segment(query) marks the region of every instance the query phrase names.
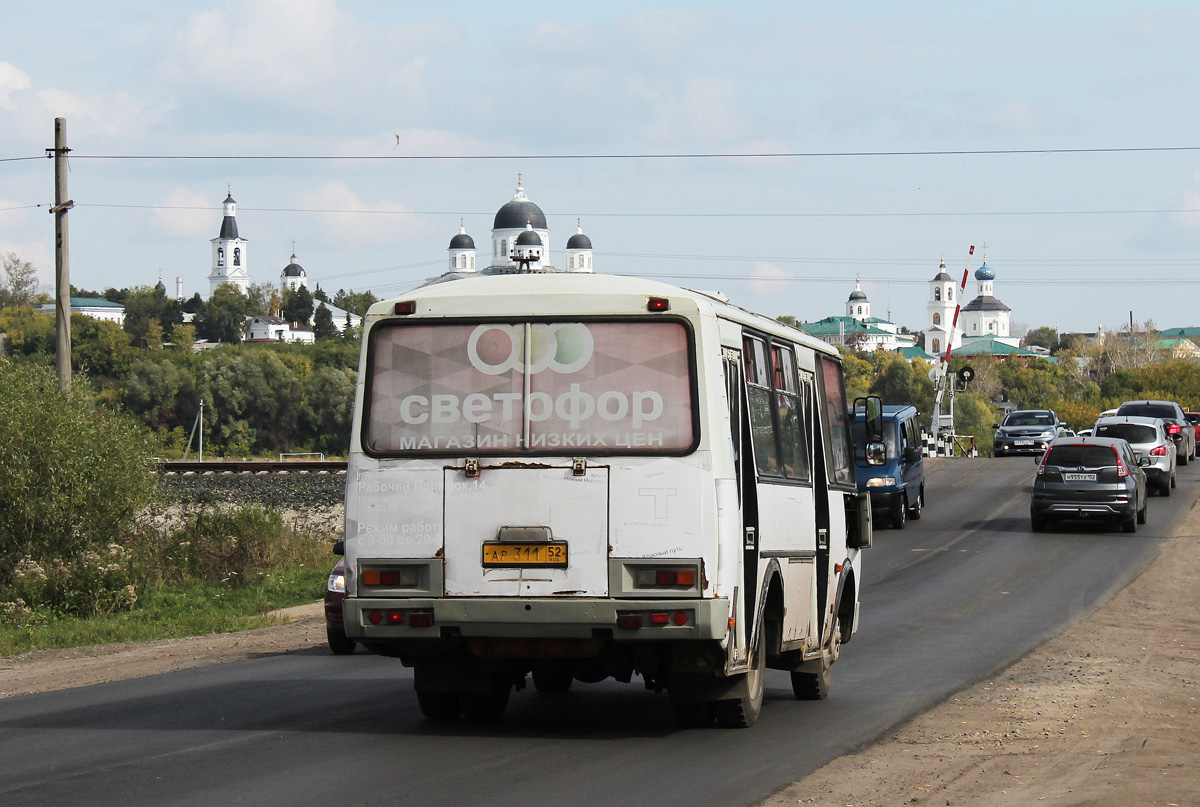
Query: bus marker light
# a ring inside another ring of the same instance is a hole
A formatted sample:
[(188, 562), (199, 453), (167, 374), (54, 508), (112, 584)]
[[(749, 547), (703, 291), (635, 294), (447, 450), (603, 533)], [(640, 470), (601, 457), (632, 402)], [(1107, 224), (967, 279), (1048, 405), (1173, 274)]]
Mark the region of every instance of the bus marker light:
[(394, 311), (396, 315), (410, 315), (415, 313), (416, 307), (415, 301), (408, 300), (410, 301), (402, 301), (395, 304)]
[(651, 312), (664, 312), (670, 310), (670, 301), (666, 298), (661, 298), (653, 297), (648, 299), (647, 310)]
[(843, 564), (837, 563), (839, 564), (835, 564), (835, 573), (841, 573), (843, 570)]

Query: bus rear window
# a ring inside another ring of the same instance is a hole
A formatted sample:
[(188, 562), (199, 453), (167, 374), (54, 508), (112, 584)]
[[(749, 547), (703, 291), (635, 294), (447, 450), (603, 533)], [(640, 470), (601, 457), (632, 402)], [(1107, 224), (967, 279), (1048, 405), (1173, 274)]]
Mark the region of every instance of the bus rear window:
[(372, 330), (368, 358), (362, 441), (367, 453), (383, 455), (538, 452), (560, 454), (613, 453), (687, 453), (697, 442), (695, 392), (691, 377), (690, 330), (676, 320), (575, 322), (403, 323), (380, 325)]

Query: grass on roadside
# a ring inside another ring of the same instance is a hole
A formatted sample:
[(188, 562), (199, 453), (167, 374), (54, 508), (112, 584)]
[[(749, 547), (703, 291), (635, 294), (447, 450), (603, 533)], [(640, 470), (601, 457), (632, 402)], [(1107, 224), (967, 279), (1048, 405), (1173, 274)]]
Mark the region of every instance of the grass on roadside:
[(65, 648), (105, 643), (136, 642), (245, 630), (265, 625), (268, 611), (316, 601), (323, 595), (324, 583), (333, 564), (332, 559), (328, 568), (307, 566), (263, 573), (259, 579), (235, 588), (225, 583), (203, 581), (146, 590), (133, 610), (86, 618), (65, 616), (50, 617), (44, 623), (28, 628), (0, 627), (0, 658), (34, 650)]
[(25, 558), (15, 564), (8, 589), (0, 589), (0, 657), (31, 651), (107, 643), (145, 641), (241, 630), (264, 625), (268, 611), (316, 601), (323, 596), (324, 582), (336, 559), (331, 552), (334, 534), (323, 530), (298, 529), (285, 521), (280, 512), (252, 505), (224, 509), (204, 507), (182, 511), (170, 525), (147, 518), (122, 543), (82, 551), (74, 558)]

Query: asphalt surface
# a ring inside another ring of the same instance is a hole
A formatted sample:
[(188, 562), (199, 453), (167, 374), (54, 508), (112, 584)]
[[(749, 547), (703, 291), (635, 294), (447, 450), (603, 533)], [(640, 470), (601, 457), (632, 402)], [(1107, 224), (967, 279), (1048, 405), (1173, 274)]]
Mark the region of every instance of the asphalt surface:
[(394, 660), (363, 654), (335, 658), (325, 648), (133, 680), (0, 701), (0, 804), (15, 805), (110, 804), (133, 805), (552, 805), (728, 805), (751, 804), (1015, 660), (1083, 615), (1142, 572), (1200, 494), (1200, 462), (1182, 469), (1172, 498), (1151, 498), (1148, 523), (1131, 536), (1113, 526), (1081, 524), (1033, 535), (1027, 521), (1031, 459), (938, 460), (929, 472), (925, 515), (902, 530), (880, 529), (865, 556), (861, 627), (836, 664), (832, 695), (823, 702), (794, 701), (786, 674), (768, 670), (766, 703), (760, 721), (750, 730), (680, 729), (673, 722), (668, 699), (633, 684), (578, 685), (566, 696), (538, 695), (530, 688), (513, 696), (503, 722), (490, 726), (432, 724), (420, 716), (408, 671)]

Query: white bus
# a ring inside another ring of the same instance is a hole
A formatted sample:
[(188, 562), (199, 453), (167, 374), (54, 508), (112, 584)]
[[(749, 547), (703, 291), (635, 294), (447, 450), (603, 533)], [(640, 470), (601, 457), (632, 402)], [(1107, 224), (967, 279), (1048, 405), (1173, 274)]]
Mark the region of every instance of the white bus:
[[(637, 278), (564, 273), (449, 276), (401, 298), (373, 305), (365, 319), (346, 491), (344, 620), (347, 636), (412, 668), (420, 709), (429, 719), (497, 720), (529, 676), (538, 692), (565, 692), (573, 683), (642, 677), (649, 688), (667, 692), (678, 720), (685, 725), (749, 726), (761, 711), (765, 668), (788, 670), (798, 699), (820, 699), (829, 692), (831, 666), (858, 625), (862, 549), (871, 543), (870, 503), (857, 492), (841, 361), (834, 348), (766, 317), (750, 313), (714, 296)], [(878, 398), (864, 403), (874, 415)]]

